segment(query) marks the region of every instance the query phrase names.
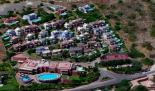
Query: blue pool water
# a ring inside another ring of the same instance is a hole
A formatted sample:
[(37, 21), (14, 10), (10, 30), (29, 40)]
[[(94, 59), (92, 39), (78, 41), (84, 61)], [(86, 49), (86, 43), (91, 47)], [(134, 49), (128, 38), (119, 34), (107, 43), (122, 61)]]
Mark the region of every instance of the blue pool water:
[(38, 74), (37, 76), (38, 80), (44, 81), (55, 80), (61, 77), (60, 76), (60, 75), (56, 73), (41, 73), (43, 74)]
[(27, 78), (25, 77), (21, 79), (24, 81), (29, 81), (30, 79), (31, 78)]
[(23, 82), (27, 82), (31, 80), (31, 78), (27, 76), (25, 76), (21, 77), (21, 78)]

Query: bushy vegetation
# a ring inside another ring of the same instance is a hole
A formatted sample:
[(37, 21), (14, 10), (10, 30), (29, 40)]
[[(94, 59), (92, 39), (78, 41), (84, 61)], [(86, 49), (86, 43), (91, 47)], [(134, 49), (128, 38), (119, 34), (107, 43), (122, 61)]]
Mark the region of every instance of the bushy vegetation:
[(112, 61), (102, 62), (98, 65), (102, 67), (107, 67), (108, 70), (118, 73), (129, 74), (135, 73), (139, 71), (141, 71), (142, 66), (141, 63), (134, 60), (114, 60)]
[(108, 69), (112, 71), (118, 73), (120, 73), (123, 74), (121, 73), (126, 74), (131, 74), (141, 71), (142, 65), (138, 62), (134, 61), (132, 64), (132, 66), (122, 67), (109, 67)]
[(45, 11), (44, 10), (43, 8), (39, 8), (38, 11), (38, 13), (37, 13), (40, 18), (41, 16), (41, 21), (38, 23), (43, 23), (53, 20), (55, 17), (53, 13), (49, 14)]
[(0, 72), (4, 72), (8, 74), (8, 76), (5, 80), (4, 85), (3, 87), (0, 87), (0, 90), (3, 91), (17, 91), (18, 89), (18, 84), (14, 76), (15, 76), (15, 73), (11, 66), (9, 62), (5, 62), (1, 64), (0, 65)]
[(133, 44), (131, 47), (129, 52), (128, 55), (133, 58), (144, 58), (146, 56), (144, 54), (136, 49), (136, 45)]
[(147, 58), (143, 59), (142, 58), (142, 62), (144, 65), (151, 66), (154, 64), (154, 60)]
[(155, 25), (153, 25), (151, 29), (150, 34), (152, 37), (155, 37)]
[(9, 3), (11, 2), (8, 0), (0, 0), (0, 4)]
[(34, 12), (34, 10), (30, 7), (26, 7), (28, 8), (24, 8), (20, 14), (21, 16), (29, 14)]
[(142, 85), (137, 85), (139, 86), (135, 86), (131, 91), (149, 91), (146, 87)]
[(76, 12), (78, 16), (86, 20), (84, 21), (87, 23), (92, 22), (98, 20), (102, 18), (102, 16), (99, 12), (98, 10), (95, 10), (91, 12), (87, 13), (86, 14), (81, 12), (77, 10)]
[(130, 81), (126, 80), (122, 80), (119, 84), (116, 85), (115, 91), (129, 91), (129, 90), (131, 87)]
[[(88, 62), (89, 60), (89, 62), (94, 60), (98, 57), (100, 57), (102, 53), (98, 50), (93, 50), (95, 51), (91, 52), (91, 55), (83, 54), (79, 55), (75, 56), (77, 55), (71, 57), (72, 60), (73, 58), (73, 61), (80, 62)], [(105, 51), (103, 52), (106, 53), (109, 51), (107, 50)]]
[(150, 42), (145, 42), (141, 45), (144, 47), (148, 50), (150, 50), (150, 51), (154, 49), (154, 48), (151, 44)]
[(131, 60), (112, 60), (114, 61), (101, 62), (101, 65), (105, 67), (110, 67), (108, 66), (115, 67), (118, 65), (129, 64), (133, 63), (132, 62)]
[(27, 50), (27, 52), (30, 56), (32, 53), (35, 53), (35, 48), (31, 48)]

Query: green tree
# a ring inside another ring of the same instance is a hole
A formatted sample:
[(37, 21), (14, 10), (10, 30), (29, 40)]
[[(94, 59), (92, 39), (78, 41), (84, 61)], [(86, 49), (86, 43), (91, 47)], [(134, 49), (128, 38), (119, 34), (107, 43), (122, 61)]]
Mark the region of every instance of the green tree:
[(144, 58), (145, 56), (142, 52), (138, 51), (135, 47), (137, 47), (133, 44), (130, 49), (130, 52), (127, 54), (131, 57), (134, 58), (140, 58), (140, 57)]
[(27, 52), (30, 56), (32, 53), (35, 53), (35, 49), (34, 48), (30, 48), (32, 49), (27, 50)]
[(154, 64), (154, 61), (152, 59), (146, 58), (142, 60), (142, 62), (145, 66), (146, 65), (150, 66)]
[(73, 84), (78, 84), (76, 85), (81, 84), (81, 81), (79, 77), (75, 76), (74, 76), (70, 78), (72, 79), (71, 80)]
[(129, 91), (131, 86), (129, 81), (127, 80), (122, 80), (117, 86), (116, 84), (116, 88), (115, 91)]
[(149, 91), (146, 87), (142, 85), (137, 85), (139, 86), (135, 86), (131, 91)]
[(69, 51), (68, 50), (64, 50), (62, 54), (63, 57), (66, 58), (70, 57)]
[(151, 29), (150, 34), (152, 37), (155, 37), (155, 25), (153, 25)]
[(121, 28), (121, 23), (120, 22), (116, 22), (115, 26), (114, 26), (116, 31), (119, 31)]
[(146, 42), (141, 45), (146, 48), (148, 50), (153, 50), (154, 47), (152, 46), (150, 42)]

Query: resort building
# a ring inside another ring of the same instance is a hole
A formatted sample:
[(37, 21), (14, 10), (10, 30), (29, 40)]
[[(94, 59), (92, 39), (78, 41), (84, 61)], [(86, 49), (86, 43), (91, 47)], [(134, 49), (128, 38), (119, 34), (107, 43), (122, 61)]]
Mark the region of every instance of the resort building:
[(58, 64), (57, 71), (58, 69), (58, 73), (70, 75), (72, 74), (72, 71), (74, 68), (75, 67), (73, 63), (67, 62), (61, 62)]
[(49, 33), (48, 35), (48, 31), (43, 31), (39, 32), (38, 38), (40, 39), (48, 37)]
[(78, 55), (83, 54), (84, 50), (82, 48), (78, 47), (70, 47), (69, 50), (70, 56), (74, 56)]
[(69, 48), (74, 46), (75, 44), (76, 43), (72, 40), (65, 40), (67, 41), (62, 41), (60, 44), (60, 48)]
[(11, 18), (6, 18), (2, 19), (4, 24), (7, 25), (11, 26), (12, 25), (16, 24), (20, 21), (17, 20), (17, 17), (9, 17)]
[(67, 9), (65, 7), (58, 5), (53, 5), (49, 7), (55, 14), (63, 16), (67, 15)]
[(16, 35), (20, 37), (24, 35), (24, 33), (22, 29), (21, 28), (17, 28), (14, 30), (16, 33)]
[(51, 37), (53, 37), (62, 41), (72, 39), (70, 38), (74, 37), (74, 33), (67, 30), (62, 31), (60, 30), (58, 31), (57, 29), (56, 31), (52, 31), (51, 33)]
[(52, 55), (55, 56), (61, 56), (63, 51), (62, 49), (55, 49), (53, 50), (52, 51)]
[[(34, 60), (27, 58), (24, 63), (23, 61), (22, 60), (25, 60), (21, 58), (21, 60), (20, 59), (19, 59), (15, 60), (15, 58), (11, 58), (16, 61), (18, 60), (18, 62), (21, 64), (18, 64), (18, 72), (24, 73), (27, 74), (36, 74), (46, 72), (51, 72), (63, 74), (72, 75), (72, 70), (75, 70), (75, 67), (73, 63), (62, 61), (64, 62), (52, 62), (44, 60), (45, 59), (39, 60)], [(23, 62), (19, 62), (19, 61), (21, 61)]]
[(12, 57), (11, 58), (12, 61), (15, 61), (19, 63), (23, 63), (26, 62), (29, 57), (25, 56), (27, 55), (22, 54), (18, 54)]
[(88, 5), (81, 6), (83, 7), (78, 7), (78, 10), (84, 13), (88, 13), (94, 10), (94, 7), (91, 6), (87, 4)]
[(35, 39), (35, 34), (34, 33), (30, 33), (26, 35), (25, 39), (26, 41), (30, 41)]
[(63, 25), (65, 22), (64, 20), (57, 20), (55, 21), (50, 22), (48, 23), (44, 23), (43, 26), (45, 30), (57, 29), (61, 29)]
[(32, 14), (25, 15), (24, 14), (23, 19), (28, 21), (30, 25), (31, 24), (36, 23), (40, 21), (41, 21), (41, 17), (37, 17), (39, 16), (35, 13), (30, 13)]
[(41, 31), (37, 25), (28, 25), (30, 26), (25, 26), (22, 28), (25, 34), (32, 33), (39, 33)]
[(70, 20), (67, 24), (67, 21), (64, 25), (65, 28), (70, 29), (75, 28), (83, 24), (84, 23), (83, 19), (79, 18), (78, 19), (72, 20)]
[(44, 23), (43, 26), (45, 30), (51, 30), (53, 27), (52, 23)]
[(126, 54), (108, 54), (106, 55), (102, 55), (104, 56), (100, 57), (101, 61), (106, 61), (104, 62), (108, 61), (119, 60), (125, 60), (129, 59), (128, 55)]
[(17, 37), (18, 36), (13, 36), (12, 38), (11, 36), (10, 43), (12, 44), (16, 44), (20, 42), (21, 40), (22, 42), (21, 38)]

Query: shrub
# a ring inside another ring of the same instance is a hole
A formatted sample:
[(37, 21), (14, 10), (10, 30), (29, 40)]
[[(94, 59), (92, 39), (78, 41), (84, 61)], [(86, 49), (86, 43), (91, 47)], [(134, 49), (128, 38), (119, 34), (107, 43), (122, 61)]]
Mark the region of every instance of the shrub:
[(150, 34), (152, 37), (155, 37), (155, 25), (153, 25), (151, 29)]
[(149, 91), (146, 87), (142, 85), (137, 85), (139, 86), (135, 86), (131, 91)]
[(153, 50), (155, 48), (150, 44), (152, 43), (146, 42), (141, 45), (146, 48), (148, 50)]
[(144, 58), (146, 56), (144, 54), (136, 49), (134, 45), (132, 45), (130, 49), (130, 53), (129, 51), (128, 55), (133, 58), (137, 58), (141, 57)]
[(154, 61), (152, 59), (146, 58), (144, 59), (142, 59), (142, 63), (145, 65), (146, 65), (150, 66), (154, 64)]

